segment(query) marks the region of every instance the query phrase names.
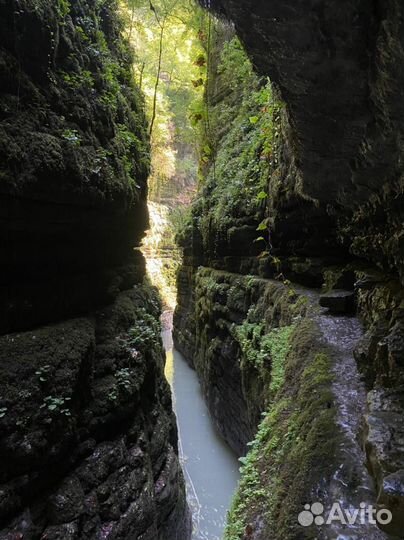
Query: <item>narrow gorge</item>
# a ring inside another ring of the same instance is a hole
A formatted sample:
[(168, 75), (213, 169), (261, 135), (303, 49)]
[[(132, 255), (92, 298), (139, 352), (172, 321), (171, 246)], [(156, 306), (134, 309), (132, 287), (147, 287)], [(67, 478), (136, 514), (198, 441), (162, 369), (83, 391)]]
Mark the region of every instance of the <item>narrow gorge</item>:
[(398, 0), (188, 0), (0, 0), (0, 297), (0, 540), (395, 540), (404, 539), (404, 8)]

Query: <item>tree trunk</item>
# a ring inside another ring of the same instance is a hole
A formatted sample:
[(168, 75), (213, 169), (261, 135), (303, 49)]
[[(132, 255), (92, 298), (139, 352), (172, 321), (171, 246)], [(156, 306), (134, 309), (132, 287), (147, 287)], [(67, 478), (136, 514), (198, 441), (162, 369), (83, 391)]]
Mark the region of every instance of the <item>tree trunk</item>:
[(159, 52), (158, 65), (155, 84), (154, 90), (153, 103), (152, 114), (150, 124), (149, 132), (150, 138), (152, 135), (154, 124), (156, 118), (157, 100), (157, 95), (158, 89), (161, 70), (163, 50), (163, 42), (164, 34), (165, 20), (161, 24), (160, 38), (159, 47)]

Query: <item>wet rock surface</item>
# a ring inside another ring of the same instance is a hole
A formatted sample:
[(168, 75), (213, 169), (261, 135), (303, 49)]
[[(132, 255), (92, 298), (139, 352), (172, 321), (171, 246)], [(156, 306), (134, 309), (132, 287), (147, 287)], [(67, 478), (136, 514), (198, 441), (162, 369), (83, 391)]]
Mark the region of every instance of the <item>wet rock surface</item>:
[[(164, 361), (158, 320), (159, 305), (154, 292), (139, 286), (135, 290), (121, 294), (113, 305), (93, 314), (92, 318), (82, 318), (28, 332), (1, 337), (0, 367), (2, 376), (0, 456), (3, 464), (1, 469), (0, 538), (30, 538), (75, 539), (94, 538), (183, 540), (189, 537), (190, 525), (182, 473), (178, 460), (176, 423), (171, 404), (171, 394), (163, 373)], [(136, 340), (130, 342), (127, 331)]]
[(331, 313), (336, 314), (353, 314), (355, 311), (355, 295), (353, 291), (348, 291), (334, 290), (329, 293), (321, 295), (319, 301), (320, 306), (327, 308)]
[(404, 386), (393, 389), (376, 388), (368, 394), (368, 412), (366, 416), (366, 423), (367, 435), (366, 448), (369, 466), (376, 481), (378, 493), (378, 502), (394, 509), (394, 518), (391, 524), (385, 527), (386, 531), (394, 535), (401, 536), (404, 525), (403, 517), (404, 499), (404, 429), (403, 420), (404, 398)]

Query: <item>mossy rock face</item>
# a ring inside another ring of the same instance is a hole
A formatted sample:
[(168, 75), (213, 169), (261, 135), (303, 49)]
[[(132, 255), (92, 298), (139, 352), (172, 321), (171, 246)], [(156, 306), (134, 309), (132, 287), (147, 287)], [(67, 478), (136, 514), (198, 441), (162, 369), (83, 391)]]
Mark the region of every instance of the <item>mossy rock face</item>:
[[(260, 415), (269, 399), (268, 388), (271, 383), (271, 370), (272, 362), (278, 353), (276, 343), (291, 331), (296, 320), (307, 312), (307, 302), (292, 289), (279, 282), (268, 281), (251, 275), (244, 276), (202, 267), (195, 272), (181, 271), (180, 288), (183, 292), (176, 310), (174, 321), (174, 337), (176, 345), (198, 372), (204, 393), (213, 418), (227, 441), (239, 455), (243, 455), (258, 426)], [(280, 364), (277, 376), (282, 376), (283, 368)], [(235, 416), (239, 419), (237, 425), (232, 421)], [(275, 389), (277, 383), (274, 377), (272, 381)], [(183, 294), (186, 289), (190, 296)]]
[[(359, 319), (344, 315), (332, 315), (318, 305), (321, 292), (302, 288), (291, 284), (201, 267), (192, 272), (188, 267), (181, 277), (181, 302), (177, 307), (174, 330), (177, 346), (186, 354), (193, 353), (189, 360), (197, 371), (210, 412), (221, 434), (238, 455), (247, 455), (242, 459), (241, 482), (230, 510), (225, 540), (279, 540), (322, 539), (351, 534), (349, 527), (335, 525), (303, 527), (297, 520), (305, 504), (321, 501), (327, 516), (335, 500), (349, 501), (356, 509), (363, 500), (375, 507), (377, 499), (370, 476), (364, 464), (366, 456), (359, 440), (365, 415), (366, 391), (353, 359), (353, 348), (363, 332)], [(384, 419), (394, 419), (384, 431), (380, 419), (371, 425), (373, 441), (368, 440), (368, 464), (379, 472), (382, 449), (375, 441), (380, 433), (394, 427), (398, 412), (392, 410)], [(358, 534), (370, 539), (385, 538), (378, 529), (365, 524)], [(388, 459), (389, 466), (397, 468), (392, 457), (400, 446), (393, 437), (385, 445), (393, 444), (393, 451)], [(399, 335), (396, 331), (391, 340), (391, 351), (399, 351)], [(381, 485), (384, 477), (373, 473)], [(394, 512), (391, 496), (389, 505)], [(185, 326), (192, 318), (192, 326)]]
[(364, 376), (368, 389), (383, 387), (393, 388), (404, 384), (404, 367), (403, 363), (404, 353), (404, 293), (398, 281), (387, 276), (380, 272), (358, 271), (357, 275), (358, 291), (357, 296), (358, 308), (366, 323), (366, 333), (355, 348), (355, 357)]
[(1, 461), (0, 480), (2, 496), (0, 503), (1, 538), (8, 538), (10, 534), (34, 537), (94, 539), (108, 531), (117, 539), (138, 538), (146, 531), (154, 538), (168, 540), (176, 537), (189, 538), (190, 526), (185, 496), (185, 486), (177, 454), (177, 429), (172, 407), (170, 390), (164, 375), (164, 356), (160, 333), (160, 303), (154, 289), (146, 284), (120, 294), (114, 303), (95, 312), (90, 316), (40, 328), (33, 331), (10, 334), (0, 338), (0, 367), (2, 384), (0, 390), (0, 426), (3, 435), (0, 446)]
[[(261, 1), (251, 3), (245, 0), (211, 0), (210, 7), (232, 22), (258, 72), (272, 79), (287, 105), (278, 178), (271, 178), (268, 191), (271, 199), (269, 217), (275, 225), (274, 246), (280, 249), (286, 247), (286, 255), (316, 255), (336, 255), (341, 260), (353, 255), (400, 277), (400, 283), (404, 285), (403, 190), (403, 148), (400, 140), (404, 130), (403, 111), (404, 74), (400, 68), (404, 61), (404, 40), (401, 27), (402, 5), (399, 0), (390, 0), (376, 15), (369, 4), (365, 6), (358, 2), (346, 2), (337, 5), (331, 0), (322, 0), (325, 16), (321, 17), (305, 2), (298, 5), (292, 0), (280, 4)], [(361, 20), (360, 26), (354, 24), (359, 15)], [(376, 66), (371, 75), (368, 66)], [(330, 59), (330, 42), (334, 51)], [(328, 96), (324, 100), (324, 88)]]
[[(201, 258), (200, 265), (242, 274), (254, 274), (273, 279), (283, 271), (289, 278), (311, 286), (322, 286), (324, 267), (346, 263), (350, 258), (347, 247), (337, 240), (337, 216), (328, 211), (327, 205), (305, 192), (294, 141), (294, 134), (289, 122), (289, 111), (277, 87), (266, 78), (257, 76), (249, 57), (230, 25), (222, 21), (213, 22), (209, 77), (206, 93), (206, 104), (209, 111), (209, 128), (203, 136), (201, 173), (203, 178), (202, 187), (193, 206), (192, 218), (178, 239), (188, 252), (193, 243), (193, 255)], [(254, 9), (261, 12), (261, 5), (255, 5)], [(237, 2), (230, 7), (237, 10)]]
[[(338, 454), (340, 435), (336, 424), (334, 400), (332, 389), (332, 362), (321, 339), (321, 332), (311, 313), (310, 301), (287, 284), (200, 267), (193, 276), (194, 293), (192, 302), (187, 305), (188, 314), (194, 310), (194, 339), (196, 344), (192, 361), (198, 373), (211, 414), (223, 436), (239, 455), (248, 455), (243, 461), (241, 483), (230, 512), (226, 536), (228, 540), (247, 538), (280, 539), (300, 537), (296, 517), (302, 509), (302, 502), (310, 500), (317, 485), (330, 479), (335, 468), (335, 461), (329, 457)], [(175, 327), (175, 336), (185, 336), (184, 327)], [(181, 320), (181, 305), (177, 310), (177, 325)]]
[[(245, 72), (238, 91), (232, 89), (232, 78), (240, 82), (236, 68), (227, 80), (225, 71), (237, 51), (226, 57), (224, 44), (233, 38), (220, 27), (213, 39), (210, 85), (207, 92), (213, 126), (221, 123), (212, 141), (214, 159), (203, 167), (204, 184), (181, 242), (185, 249), (184, 266), (180, 273), (178, 306), (175, 319), (177, 344), (196, 367), (213, 417), (224, 436), (239, 454), (256, 431), (260, 411), (267, 411), (268, 424), (278, 437), (265, 433), (257, 444), (257, 455), (267, 447), (283, 455), (287, 437), (283, 419), (293, 419), (304, 445), (292, 437), (295, 446), (288, 449), (285, 466), (271, 459), (258, 461), (272, 466), (273, 485), (262, 469), (251, 471), (252, 491), (255, 495), (270, 485), (274, 500), (264, 491), (262, 502), (245, 504), (248, 482), (234, 505), (229, 525), (228, 538), (321, 538), (319, 531), (299, 530), (280, 506), (282, 496), (294, 512), (312, 497), (298, 469), (298, 461), (309, 472), (311, 455), (319, 459), (326, 484), (331, 470), (325, 456), (339, 447), (339, 426), (329, 392), (332, 385), (332, 359), (318, 339), (324, 329), (317, 314), (308, 315), (298, 300), (293, 301), (273, 288), (266, 297), (265, 287), (256, 276), (250, 288), (248, 274), (269, 278), (286, 279), (308, 287), (330, 290), (341, 289), (354, 300), (358, 315), (365, 321), (366, 333), (352, 332), (358, 343), (356, 357), (368, 387), (385, 396), (384, 390), (400, 393), (403, 380), (403, 201), (402, 146), (396, 136), (403, 131), (403, 115), (397, 115), (397, 103), (402, 103), (402, 74), (396, 73), (403, 60), (400, 2), (392, 0), (379, 14), (354, 2), (338, 5), (328, 0), (322, 2), (328, 16), (319, 19), (314, 11), (291, 0), (282, 3), (236, 0), (212, 0), (210, 7), (232, 20), (259, 74), (271, 76), (281, 94), (274, 93), (281, 106), (276, 123), (278, 130), (271, 168), (262, 157), (261, 112), (251, 95), (243, 96), (242, 87), (258, 89), (260, 83)], [(273, 366), (266, 356), (277, 356), (289, 331), (290, 347), (302, 348), (293, 361), (291, 349), (284, 359), (296, 369), (280, 371), (281, 378), (272, 377)], [(376, 438), (381, 431), (395, 453), (399, 447), (394, 439), (396, 410), (384, 415), (386, 425), (369, 426)], [(380, 452), (370, 440), (368, 465), (376, 471), (381, 469)], [(319, 383), (319, 410), (311, 395), (295, 386), (301, 383), (313, 391)], [(369, 57), (377, 64), (372, 77), (372, 97), (363, 89), (369, 88)], [(279, 399), (270, 395), (271, 381), (284, 378), (286, 386), (277, 385)], [(366, 110), (376, 129), (369, 131), (360, 111)], [(306, 340), (303, 321), (310, 319), (314, 325)], [(325, 35), (338, 53), (331, 62)], [(361, 26), (353, 24), (346, 35), (346, 21), (356, 21), (360, 10)], [(402, 475), (389, 457), (394, 481)], [(316, 28), (321, 39), (305, 40)], [(329, 87), (329, 101), (317, 93)], [(367, 36), (372, 35), (377, 46), (370, 48)], [(305, 345), (312, 347), (312, 356), (305, 356)], [(279, 347), (272, 349), (276, 329)], [(383, 484), (382, 475), (375, 473), (378, 486)], [(317, 371), (325, 377), (322, 385), (316, 378)], [(278, 294), (288, 301), (271, 302)], [(279, 21), (289, 21), (287, 33)], [(298, 403), (301, 409), (295, 416), (293, 404)], [(335, 73), (344, 84), (335, 86)], [(256, 243), (253, 238), (254, 225), (258, 230)], [(238, 425), (233, 427), (232, 415), (238, 418)], [(300, 344), (291, 337), (297, 331)], [(300, 361), (308, 371), (299, 371)], [(291, 497), (282, 490), (291, 488)], [(364, 538), (379, 533), (369, 531)], [(255, 250), (261, 244), (264, 254)], [(347, 140), (347, 129), (354, 135)], [(313, 486), (322, 478), (313, 478)]]
[(133, 255), (133, 248), (139, 245), (148, 221), (146, 204), (149, 146), (142, 97), (133, 82), (131, 71), (132, 59), (128, 46), (123, 40), (117, 6), (115, 2), (23, 0), (16, 7), (11, 1), (0, 4), (0, 162), (0, 228), (2, 277), (0, 284), (0, 332), (13, 331), (81, 314), (98, 305), (111, 302), (118, 292), (143, 279), (144, 267), (141, 257)]
[(285, 374), (284, 380), (266, 412), (247, 456), (243, 461), (241, 482), (230, 513), (225, 538), (231, 540), (243, 538), (249, 529), (253, 538), (314, 538), (319, 532), (314, 529), (304, 530), (298, 525), (297, 518), (302, 509), (303, 502), (312, 500), (316, 484), (326, 483), (330, 480), (334, 466), (332, 457), (338, 453), (339, 434), (336, 425), (331, 387), (332, 377), (330, 360), (325, 352), (319, 352), (319, 346), (316, 342), (319, 332), (314, 323), (303, 321), (297, 324), (289, 338), (284, 356)]

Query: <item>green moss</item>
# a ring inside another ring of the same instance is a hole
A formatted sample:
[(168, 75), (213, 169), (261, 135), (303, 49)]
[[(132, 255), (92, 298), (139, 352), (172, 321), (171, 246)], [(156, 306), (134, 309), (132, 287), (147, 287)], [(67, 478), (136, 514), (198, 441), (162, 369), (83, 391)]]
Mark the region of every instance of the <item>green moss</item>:
[(239, 343), (241, 348), (244, 360), (247, 362), (258, 368), (262, 366), (265, 359), (265, 353), (263, 349), (261, 349), (261, 341), (264, 330), (264, 324), (260, 324), (245, 322), (243, 324), (234, 328), (234, 335)]
[(252, 323), (247, 321), (240, 325), (233, 328), (233, 333), (240, 345), (244, 361), (259, 369), (264, 368), (266, 361), (271, 367), (271, 381), (270, 390), (271, 394), (276, 393), (282, 383), (284, 375), (284, 361), (288, 350), (290, 337), (294, 327), (293, 325), (273, 329), (269, 333), (265, 333), (265, 323)]
[[(271, 335), (271, 345), (274, 356), (278, 355), (278, 375), (273, 378), (272, 400), (259, 427), (256, 437), (247, 456), (243, 461), (241, 482), (230, 512), (225, 536), (225, 540), (242, 540), (247, 529), (258, 515), (264, 516), (264, 525), (267, 535), (275, 540), (295, 539), (297, 523), (296, 517), (301, 509), (302, 501), (309, 500), (308, 485), (315, 485), (318, 474), (327, 475), (329, 456), (334, 455), (338, 446), (338, 436), (335, 431), (335, 410), (333, 406), (331, 362), (329, 356), (317, 343), (318, 330), (315, 323), (302, 319), (293, 330), (280, 329), (276, 338), (276, 334)], [(287, 340), (287, 351), (285, 355), (285, 344)]]
[(281, 388), (284, 382), (285, 370), (285, 361), (290, 345), (290, 338), (295, 326), (291, 325), (273, 330), (262, 339), (262, 345), (261, 350), (268, 352), (272, 360), (271, 375), (271, 382), (269, 388), (271, 396), (276, 395), (277, 391)]
[(241, 470), (241, 479), (237, 493), (233, 501), (228, 517), (228, 521), (225, 534), (225, 540), (237, 540), (243, 537), (245, 529), (249, 522), (246, 515), (252, 515), (255, 510), (268, 499), (268, 493), (263, 484), (259, 468), (260, 459), (263, 454), (276, 449), (279, 443), (278, 434), (271, 435), (275, 427), (280, 420), (283, 413), (289, 409), (290, 405), (289, 400), (281, 400), (266, 414), (258, 429), (255, 439), (250, 443), (251, 449), (245, 458), (240, 459), (242, 465)]
[[(259, 89), (259, 82), (255, 80), (255, 91), (249, 92), (242, 102), (241, 108), (232, 120), (232, 127), (220, 142), (215, 159), (215, 166), (207, 177), (205, 191), (206, 195), (198, 224), (203, 238), (212, 233), (212, 226), (218, 231), (229, 231), (232, 226), (240, 224), (248, 217), (256, 222), (257, 227), (264, 217), (262, 211), (265, 205), (259, 195), (265, 190), (272, 166), (276, 162), (273, 156), (275, 140), (274, 115), (274, 103), (269, 84)], [(250, 118), (257, 118), (257, 122), (252, 123)], [(257, 237), (262, 236), (262, 232), (257, 232)]]
[(59, 0), (58, 7), (58, 11), (61, 18), (63, 19), (69, 14), (70, 10), (70, 2), (67, 0)]
[[(42, 47), (28, 51), (20, 50), (20, 90), (24, 97), (24, 103), (20, 103), (12, 122), (3, 122), (1, 157), (8, 156), (2, 173), (10, 185), (15, 184), (22, 191), (26, 184), (42, 179), (59, 177), (64, 180), (45, 187), (49, 190), (66, 193), (79, 192), (84, 205), (84, 199), (107, 201), (133, 207), (146, 192), (146, 182), (149, 169), (149, 145), (142, 96), (131, 75), (132, 57), (129, 47), (122, 37), (118, 6), (116, 2), (72, 2), (61, 0), (52, 3), (47, 0), (23, 0), (19, 8), (21, 16), (27, 17), (27, 34), (24, 44), (30, 42), (30, 37), (42, 35)], [(61, 148), (58, 154), (49, 152), (44, 137), (56, 137)], [(13, 71), (15, 60), (10, 57), (7, 61), (7, 70)], [(105, 153), (105, 159), (97, 160), (99, 152)], [(24, 59), (29, 57), (31, 65), (28, 70)], [(39, 133), (45, 143), (39, 147)], [(30, 77), (33, 71), (39, 72), (35, 78)], [(132, 136), (130, 142), (121, 135)], [(18, 96), (10, 95), (10, 99), (19, 100)]]
[[(268, 195), (268, 180), (272, 172), (278, 165), (277, 149), (280, 130), (280, 112), (283, 106), (272, 90), (269, 80), (257, 77), (239, 39), (230, 33), (228, 26), (218, 21), (215, 25), (215, 38), (210, 56), (210, 79), (215, 84), (209, 84), (205, 96), (206, 102), (192, 113), (205, 120), (200, 144), (201, 164), (201, 182), (203, 188), (193, 210), (193, 226), (199, 229), (206, 253), (214, 253), (223, 242), (231, 243), (232, 234), (243, 226), (256, 228), (265, 218)], [(264, 237), (263, 250), (270, 245), (266, 226), (264, 231), (257, 231), (256, 238)]]
[(70, 143), (75, 146), (79, 146), (81, 142), (80, 136), (77, 131), (78, 130), (67, 129), (63, 131), (62, 135), (63, 139), (64, 139)]
[(158, 319), (153, 315), (147, 312), (147, 310), (143, 308), (139, 308), (136, 313), (136, 322), (128, 331), (124, 338), (126, 346), (131, 350), (135, 350), (145, 354), (147, 351), (156, 346), (160, 341), (159, 335), (161, 331), (161, 326)]
[(91, 90), (94, 86), (94, 79), (92, 73), (88, 70), (83, 70), (78, 73), (70, 73), (62, 72), (61, 75), (64, 81), (71, 89), (75, 90), (82, 89), (86, 89)]

